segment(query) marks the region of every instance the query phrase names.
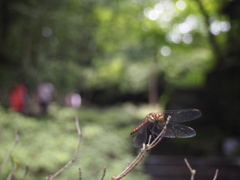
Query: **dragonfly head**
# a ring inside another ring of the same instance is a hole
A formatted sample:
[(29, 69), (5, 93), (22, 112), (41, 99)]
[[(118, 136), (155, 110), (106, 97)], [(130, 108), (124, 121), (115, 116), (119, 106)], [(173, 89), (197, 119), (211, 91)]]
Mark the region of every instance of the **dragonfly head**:
[(149, 116), (149, 120), (150, 122), (161, 121), (165, 118), (164, 117), (162, 113), (151, 113), (147, 116)]

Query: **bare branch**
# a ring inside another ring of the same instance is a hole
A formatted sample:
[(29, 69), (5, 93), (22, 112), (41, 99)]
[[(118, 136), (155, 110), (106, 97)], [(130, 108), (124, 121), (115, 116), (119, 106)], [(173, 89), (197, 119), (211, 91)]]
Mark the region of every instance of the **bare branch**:
[(191, 180), (194, 180), (194, 177), (196, 173), (196, 171), (194, 168), (193, 170), (189, 163), (187, 159), (185, 157), (184, 160), (191, 174)]
[(103, 180), (106, 174), (106, 168), (104, 168), (102, 178), (101, 176), (101, 180)]
[(47, 177), (46, 176), (46, 180), (51, 180), (57, 176), (63, 171), (67, 168), (76, 160), (80, 147), (80, 143), (82, 138), (82, 134), (79, 126), (79, 122), (77, 116), (76, 118), (76, 127), (78, 132), (79, 140), (78, 138), (78, 143), (74, 154), (71, 160), (64, 166), (60, 169), (54, 174)]
[(163, 138), (167, 128), (167, 126), (171, 118), (171, 116), (169, 116), (168, 115), (167, 120), (161, 132), (154, 140), (151, 144), (147, 144), (147, 151), (151, 150), (151, 149), (157, 145), (161, 140)]
[(12, 166), (11, 171), (8, 176), (7, 179), (8, 180), (12, 180), (14, 176), (15, 176), (17, 171), (19, 167), (19, 163), (16, 163), (11, 155), (11, 162)]
[(128, 165), (123, 172), (118, 175), (119, 176), (113, 177), (112, 176), (112, 180), (118, 180), (124, 177), (125, 176), (135, 168), (144, 157), (147, 153), (150, 150), (154, 147), (160, 142), (164, 135), (166, 131), (167, 125), (172, 117), (168, 116), (167, 120), (160, 134), (156, 137), (152, 143), (150, 143), (151, 137), (151, 135), (148, 140), (148, 144), (143, 144), (143, 146), (136, 158), (130, 163)]
[(29, 169), (29, 168), (30, 167), (26, 166), (24, 175), (22, 179), (20, 180), (24, 180), (28, 173)]
[(79, 180), (82, 180), (82, 171), (80, 167), (79, 170)]
[(216, 180), (218, 175), (219, 170), (217, 169), (216, 168), (215, 174), (213, 180)]
[[(191, 180), (195, 180), (194, 179), (196, 173), (196, 171), (194, 168), (193, 170), (189, 163), (187, 159), (185, 157), (184, 160), (187, 166), (190, 171), (191, 175)], [(220, 170), (216, 169), (215, 174), (213, 180), (216, 180), (218, 175), (218, 171)]]
[(152, 137), (153, 136), (149, 135), (148, 143), (146, 144), (150, 144)]
[(18, 132), (16, 132), (16, 134), (14, 144), (12, 148), (9, 152), (5, 159), (4, 160), (0, 168), (0, 173), (1, 171), (5, 166), (8, 160), (11, 156), (16, 147), (20, 140), (20, 137)]

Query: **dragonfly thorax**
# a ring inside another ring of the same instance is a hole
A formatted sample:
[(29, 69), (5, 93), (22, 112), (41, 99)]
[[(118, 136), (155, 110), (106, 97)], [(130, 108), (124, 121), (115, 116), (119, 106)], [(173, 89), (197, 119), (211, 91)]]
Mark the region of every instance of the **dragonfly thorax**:
[(161, 121), (165, 118), (164, 117), (162, 113), (151, 113), (147, 115), (147, 121), (150, 123), (154, 123), (156, 121)]

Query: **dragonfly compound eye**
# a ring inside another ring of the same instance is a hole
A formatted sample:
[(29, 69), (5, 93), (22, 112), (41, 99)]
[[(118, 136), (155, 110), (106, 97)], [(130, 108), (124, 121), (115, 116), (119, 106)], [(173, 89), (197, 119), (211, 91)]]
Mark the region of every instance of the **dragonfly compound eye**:
[(156, 113), (155, 116), (155, 120), (159, 121), (163, 120), (163, 114), (161, 113)]

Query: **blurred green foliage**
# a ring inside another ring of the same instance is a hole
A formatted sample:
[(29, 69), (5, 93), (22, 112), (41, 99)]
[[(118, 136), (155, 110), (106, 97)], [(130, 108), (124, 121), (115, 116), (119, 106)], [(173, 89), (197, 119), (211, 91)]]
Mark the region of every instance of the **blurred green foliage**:
[[(207, 34), (208, 28), (205, 23), (204, 17), (196, 1), (187, 0), (183, 1), (177, 0), (143, 1), (139, 0), (129, 1), (111, 1), (107, 0), (99, 1), (51, 1), (33, 1), (29, 0), (17, 2), (13, 0), (9, 1), (2, 0), (2, 5), (7, 7), (0, 15), (7, 23), (1, 20), (0, 41), (4, 46), (0, 54), (4, 61), (0, 68), (0, 87), (7, 90), (18, 80), (26, 82), (33, 90), (40, 81), (51, 81), (59, 91), (59, 95), (77, 89), (81, 92), (88, 94), (101, 90), (115, 89), (115, 94), (148, 93), (149, 80), (152, 70), (152, 63), (156, 58), (157, 75), (165, 81), (160, 86), (169, 85), (173, 87), (196, 87), (204, 84), (206, 74), (215, 66), (214, 55)], [(219, 20), (226, 20), (226, 17), (220, 14), (220, 10), (225, 3), (220, 4), (213, 1), (203, 1), (212, 22)], [(220, 32), (216, 38), (222, 47), (226, 42), (226, 33)], [(170, 51), (169, 55), (161, 51), (163, 47), (167, 47)]]
[[(88, 179), (94, 179), (101, 176), (103, 168), (107, 167), (107, 179), (123, 170), (129, 160), (133, 159), (131, 140), (128, 132), (133, 128), (132, 119), (141, 118), (149, 112), (140, 113), (137, 108), (129, 104), (118, 107), (103, 108), (105, 99), (114, 100), (114, 98), (123, 94), (130, 96), (141, 94), (141, 103), (148, 92), (152, 72), (157, 70), (159, 89), (164, 92), (163, 88), (167, 87), (162, 97), (163, 101), (168, 101), (172, 89), (177, 88), (199, 87), (204, 85), (206, 76), (218, 63), (217, 57), (225, 54), (228, 48), (238, 51), (236, 44), (227, 41), (228, 37), (238, 40), (238, 32), (229, 36), (230, 21), (223, 10), (230, 0), (195, 0), (161, 0), (157, 1), (149, 0), (116, 1), (104, 0), (100, 1), (88, 0), (79, 1), (73, 0), (54, 0), (50, 2), (46, 0), (39, 1), (27, 0), (23, 1), (9, 0), (0, 0), (0, 93), (1, 103), (6, 106), (9, 89), (18, 81), (26, 82), (33, 96), (38, 84), (43, 81), (51, 81), (57, 89), (56, 96), (63, 102), (65, 94), (77, 90), (82, 96), (84, 103), (91, 103), (91, 97), (95, 95), (100, 99), (102, 109), (84, 107), (79, 110), (64, 108), (55, 105), (51, 106), (49, 115), (46, 119), (38, 117), (28, 117), (6, 110), (0, 109), (0, 158), (1, 162), (13, 146), (15, 132), (19, 131), (21, 139), (13, 154), (14, 161), (21, 165), (16, 175), (22, 176), (25, 165), (30, 165), (29, 179), (42, 179), (58, 169), (71, 159), (77, 143), (77, 134), (74, 122), (75, 116), (79, 117), (83, 135), (78, 161), (63, 173), (59, 179), (77, 179), (79, 166), (83, 171), (83, 178)], [(141, 172), (135, 171), (125, 179), (145, 179)], [(5, 178), (12, 167), (9, 161), (0, 178)], [(208, 34), (213, 34), (219, 49), (214, 50), (214, 42)], [(198, 2), (202, 2), (206, 15), (201, 9)], [(215, 145), (210, 143), (208, 149), (213, 150)], [(99, 92), (106, 92), (102, 98)], [(218, 27), (213, 28), (214, 22)], [(223, 29), (219, 29), (219, 23)]]
[[(114, 107), (110, 109), (82, 108), (78, 110), (67, 108), (63, 108), (56, 105), (51, 105), (49, 117), (28, 117), (10, 111), (0, 110), (0, 124), (1, 128), (0, 137), (0, 160), (1, 164), (14, 144), (15, 134), (17, 130), (20, 135), (20, 141), (13, 153), (12, 156), (19, 165), (17, 172), (17, 180), (23, 176), (26, 164), (29, 166), (29, 170), (28, 179), (43, 179), (47, 176), (55, 172), (68, 162), (72, 157), (76, 148), (78, 139), (77, 132), (74, 121), (76, 116), (79, 118), (80, 126), (83, 136), (80, 146), (80, 151), (76, 161), (56, 179), (77, 179), (78, 175), (78, 168), (82, 168), (82, 175), (84, 179), (100, 179), (104, 168), (107, 168), (106, 180), (119, 174), (126, 166), (128, 162), (134, 159), (132, 152), (133, 149), (131, 137), (129, 133), (134, 126), (134, 120), (136, 117), (133, 112), (137, 112), (136, 107), (126, 104), (119, 108)], [(126, 177), (126, 179), (146, 179), (146, 176), (140, 171), (142, 163), (135, 171)], [(5, 167), (0, 174), (0, 179), (5, 179), (10, 172), (11, 164), (9, 160)]]

